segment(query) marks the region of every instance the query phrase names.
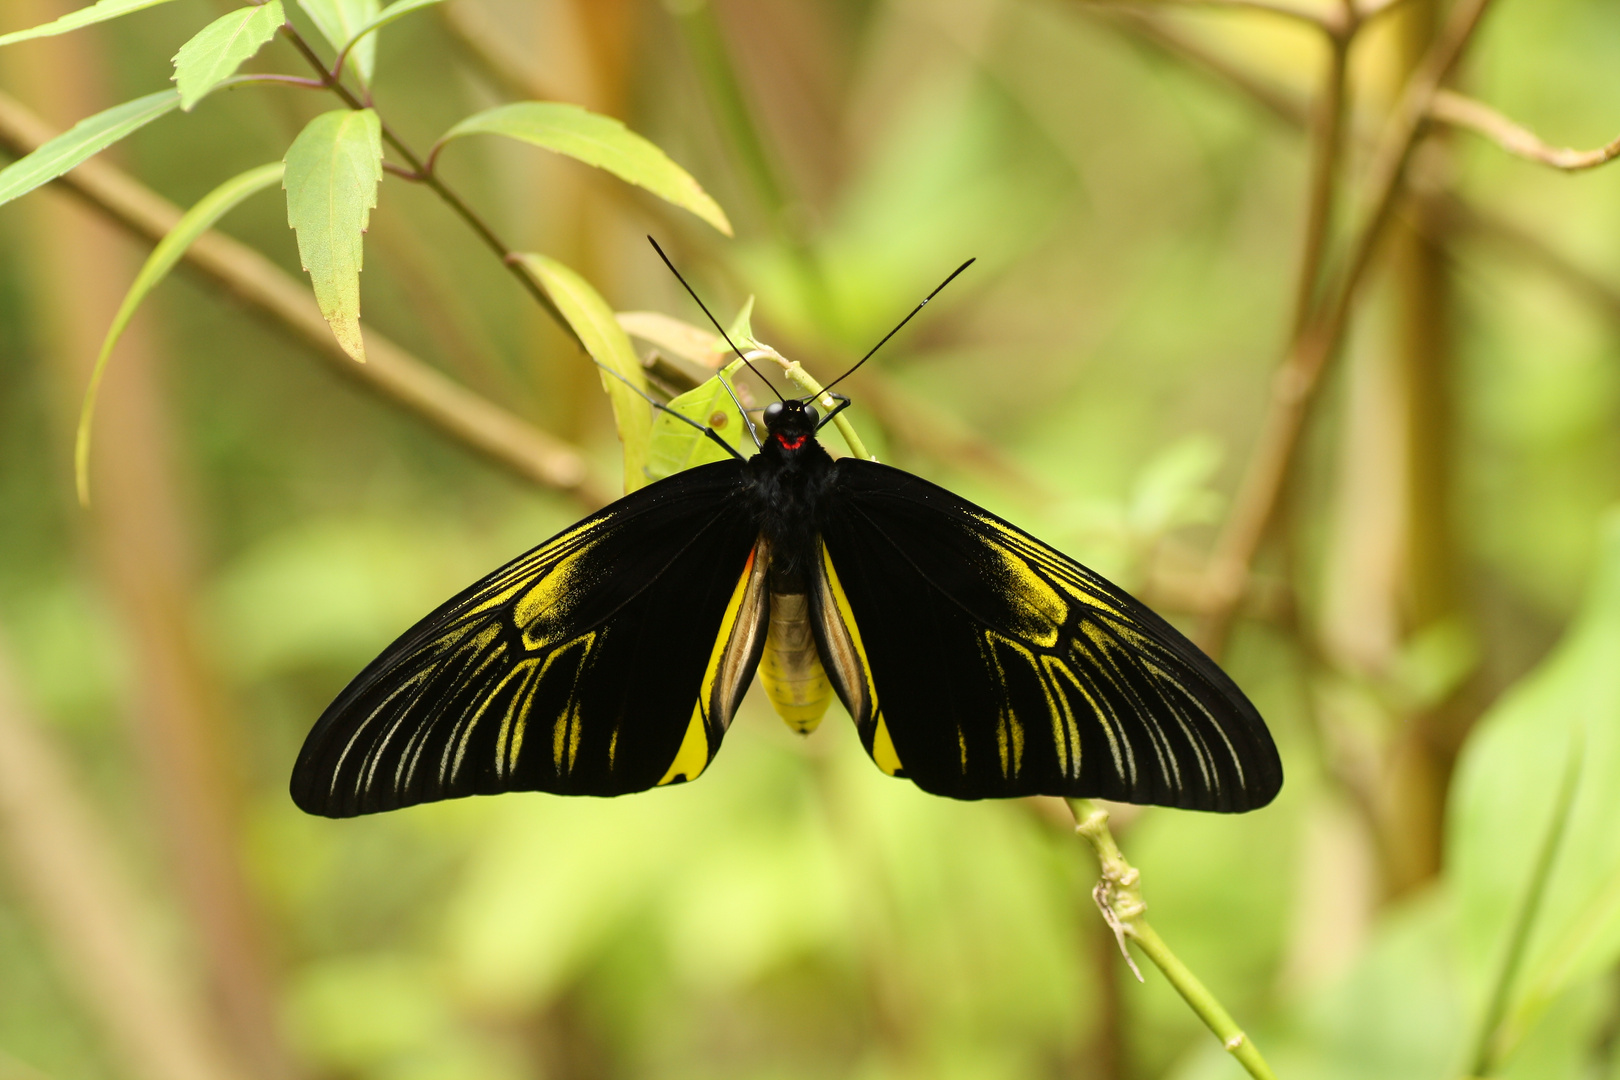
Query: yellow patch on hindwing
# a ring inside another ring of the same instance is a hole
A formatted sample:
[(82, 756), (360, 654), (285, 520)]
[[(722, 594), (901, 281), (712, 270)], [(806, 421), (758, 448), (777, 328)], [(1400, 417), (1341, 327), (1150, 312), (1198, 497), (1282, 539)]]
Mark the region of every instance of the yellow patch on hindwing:
[(738, 582), (724, 612), (699, 691), (698, 697), (677, 754), (657, 786), (665, 785), (677, 780), (692, 781), (705, 769), (711, 757), (707, 726), (707, 708), (713, 700), (716, 681), (726, 659), (739, 616), (749, 595), (759, 549), (758, 545), (750, 552)]
[(695, 779), (706, 767), (710, 754), (702, 706), (695, 707), (679, 749), (674, 760), (656, 786), (662, 786), (678, 780), (687, 781)]
[(871, 756), (874, 762), (882, 771), (891, 776), (897, 776), (903, 769), (884, 719), (879, 715), (873, 739)]
[(870, 753), (880, 769), (890, 775), (900, 775), (904, 767), (898, 756), (882, 713), (860, 629), (829, 553), (823, 543), (822, 548), (824, 576), (823, 604), (824, 634), (833, 655), (823, 657), (823, 662), (837, 677), (850, 701), (852, 711), (859, 713), (854, 719), (864, 735), (871, 731)]

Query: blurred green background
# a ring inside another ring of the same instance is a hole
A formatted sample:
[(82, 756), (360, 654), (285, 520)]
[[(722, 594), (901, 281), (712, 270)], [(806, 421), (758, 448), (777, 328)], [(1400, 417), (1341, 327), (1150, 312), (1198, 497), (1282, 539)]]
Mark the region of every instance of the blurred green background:
[[(0, 1053), (2, 1080), (155, 1077), (153, 1062), (193, 1062), (195, 1078), (442, 1080), (735, 1077), (1214, 1078), (1241, 1074), (1155, 970), (1137, 985), (1090, 900), (1096, 867), (1055, 803), (950, 803), (880, 775), (836, 714), (806, 741), (780, 725), (756, 689), (702, 782), (611, 801), (512, 794), (335, 823), (300, 815), (285, 793), (296, 748), (326, 703), (393, 636), (461, 586), (581, 515), (581, 498), (524, 484), (314, 358), (307, 348), (202, 280), (177, 272), (132, 324), (102, 394), (91, 512), (73, 498), (71, 437), (90, 360), (146, 249), (58, 190), (0, 208)], [(720, 313), (756, 295), (755, 333), (827, 380), (858, 356), (965, 256), (981, 260), (850, 384), (855, 424), (881, 458), (964, 492), (1196, 626), (1201, 568), (1254, 446), (1297, 289), (1308, 161), (1303, 116), (1328, 54), (1310, 28), (1266, 12), (1036, 0), (455, 0), (383, 32), (375, 94), (384, 117), (420, 148), (468, 112), (522, 96), (571, 100), (624, 120), (686, 167), (732, 215), (735, 241), (605, 175), (528, 147), (473, 140), (445, 154), (445, 174), (517, 249), (545, 252), (582, 272), (617, 309), (697, 315), (642, 239), (656, 233)], [(1275, 805), (1244, 817), (1122, 809), (1114, 821), (1160, 932), (1238, 1017), (1285, 1079), (1465, 1076), (1483, 1041), (1492, 1076), (1620, 1078), (1620, 484), (1620, 168), (1562, 176), (1461, 132), (1430, 138), (1319, 400), (1224, 663), (1271, 723), (1289, 778)], [(366, 239), (364, 319), (420, 357), (586, 453), (605, 485), (619, 476), (612, 420), (594, 369), (430, 192), (389, 177)], [(1620, 7), (1606, 0), (1502, 0), (1491, 8), (1457, 83), (1560, 145), (1601, 145), (1620, 123)], [(57, 126), (168, 84), (169, 56), (227, 4), (180, 0), (121, 21), (0, 51), (0, 87)], [(255, 86), (218, 94), (121, 144), (110, 159), (181, 206), (237, 172), (276, 158), (328, 96)], [(1368, 142), (1437, 17), (1432, 0), (1408, 0), (1359, 36), (1352, 57), (1348, 191), (1366, 171)], [(283, 204), (265, 194), (223, 224), (291, 273), (300, 271)], [(53, 19), (73, 3), (5, 0), (0, 33)], [(252, 68), (306, 73), (279, 40)], [(1516, 927), (1521, 961), (1501, 977)]]

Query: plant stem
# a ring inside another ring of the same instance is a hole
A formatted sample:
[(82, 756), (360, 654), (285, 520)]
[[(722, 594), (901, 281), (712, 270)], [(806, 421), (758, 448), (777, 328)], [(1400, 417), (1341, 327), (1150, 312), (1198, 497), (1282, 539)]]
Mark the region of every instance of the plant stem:
[(715, 12), (706, 0), (699, 0), (676, 16), (701, 81), (723, 131), (744, 169), (773, 227), (788, 248), (805, 295), (822, 325), (836, 325), (837, 312), (819, 263), (807, 237), (802, 213), (789, 193), (741, 85)]
[(1215, 596), (1215, 606), (1202, 627), (1201, 642), (1212, 655), (1219, 652), (1242, 599), (1256, 554), (1277, 512), (1321, 377), (1338, 350), (1358, 293), (1406, 181), (1407, 168), (1425, 127), (1434, 97), (1464, 51), (1491, 0), (1459, 0), (1450, 10), (1447, 23), (1410, 80), (1381, 140), (1369, 171), (1367, 208), (1342, 263), (1342, 270), (1324, 287), (1323, 296), (1291, 341), (1284, 360), (1273, 377), (1270, 402), (1256, 445), (1207, 569), (1208, 588)]
[(1130, 963), (1125, 939), (1133, 939), (1227, 1050), (1255, 1080), (1277, 1080), (1274, 1073), (1257, 1048), (1208, 988), (1186, 967), (1144, 918), (1146, 907), (1140, 893), (1140, 874), (1124, 857), (1107, 825), (1108, 812), (1091, 799), (1068, 799), (1068, 804), (1076, 822), (1076, 832), (1091, 845), (1098, 859), (1102, 878), (1092, 894)]
[[(762, 357), (774, 360), (781, 366), (787, 377), (815, 399), (820, 406), (830, 410), (838, 404), (830, 397), (826, 396), (822, 386), (796, 361), (789, 361), (774, 349), (755, 340), (754, 344), (757, 348), (749, 353), (749, 358)], [(832, 419), (853, 456), (870, 461), (877, 460), (868, 450), (842, 412)]]

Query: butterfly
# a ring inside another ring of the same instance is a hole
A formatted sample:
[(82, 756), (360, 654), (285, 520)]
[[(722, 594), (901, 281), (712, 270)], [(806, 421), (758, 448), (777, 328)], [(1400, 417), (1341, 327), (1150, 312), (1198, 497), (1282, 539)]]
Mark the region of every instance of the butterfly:
[(403, 634), (356, 677), (319, 718), (301, 750), (291, 779), (292, 799), (310, 814), (345, 817), (457, 797), (525, 790), (610, 797), (693, 780), (711, 763), (757, 671), (773, 707), (794, 730), (809, 734), (836, 696), (877, 768), (933, 794), (966, 800), (1052, 794), (1234, 813), (1267, 805), (1283, 783), (1278, 752), (1257, 710), (1223, 671), (1171, 625), (1112, 583), (1016, 526), (925, 479), (870, 460), (831, 457), (816, 435), (849, 400), (822, 416), (812, 400), (782, 399), (766, 407), (756, 453), (746, 458), (712, 434), (733, 456), (659, 479), (582, 520), (468, 587)]

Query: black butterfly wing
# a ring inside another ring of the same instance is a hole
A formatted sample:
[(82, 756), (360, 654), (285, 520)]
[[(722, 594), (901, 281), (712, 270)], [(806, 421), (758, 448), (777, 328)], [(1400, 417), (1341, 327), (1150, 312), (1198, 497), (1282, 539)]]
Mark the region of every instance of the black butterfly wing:
[(927, 792), (965, 799), (1047, 794), (1232, 812), (1263, 807), (1281, 788), (1281, 764), (1271, 737), (1250, 701), (1214, 663), (1169, 624), (1106, 580), (994, 515), (910, 473), (869, 462), (841, 459), (823, 515), (824, 575), (816, 621), (829, 672), (855, 719), (867, 750), (884, 771), (911, 779)]
[(408, 631), (362, 672), (322, 715), (303, 746), (292, 777), (292, 798), (305, 811), (340, 818), (459, 796), (525, 790), (613, 796), (696, 777), (712, 757), (758, 662), (765, 631), (765, 567), (752, 557), (759, 530), (741, 498), (743, 466), (730, 461), (698, 467), (641, 489), (559, 534), (468, 588)]

